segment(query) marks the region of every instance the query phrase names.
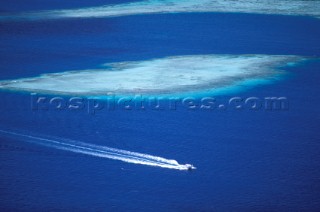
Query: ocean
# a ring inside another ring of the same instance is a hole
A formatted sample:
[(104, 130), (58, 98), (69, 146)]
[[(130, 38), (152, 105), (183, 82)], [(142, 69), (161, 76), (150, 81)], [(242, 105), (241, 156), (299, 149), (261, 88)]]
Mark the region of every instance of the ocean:
[[(120, 63), (127, 61), (148, 61), (158, 58), (176, 57), (183, 55), (296, 55), (306, 60), (297, 64), (281, 68), (281, 77), (272, 75), (266, 84), (260, 81), (241, 84), (227, 92), (205, 93), (206, 97), (216, 98), (218, 103), (225, 103), (233, 97), (249, 98), (286, 97), (289, 103), (287, 110), (253, 110), (246, 108), (239, 110), (216, 108), (211, 110), (191, 109), (181, 106), (174, 110), (153, 110), (149, 108), (144, 110), (102, 109), (92, 114), (85, 110), (32, 110), (30, 90), (14, 90), (0, 89), (1, 104), (0, 141), (0, 207), (2, 211), (48, 211), (70, 210), (95, 211), (320, 211), (320, 173), (320, 134), (318, 130), (320, 125), (319, 94), (320, 19), (313, 17), (296, 15), (260, 14), (233, 12), (196, 12), (190, 13), (137, 14), (115, 17), (49, 18), (31, 20), (25, 19), (0, 20), (0, 80), (6, 82), (23, 78), (37, 79), (40, 74), (61, 73), (69, 71), (102, 69), (103, 64)], [(42, 2), (34, 0), (29, 3), (14, 1), (3, 1), (0, 11), (3, 16), (29, 11), (52, 10), (99, 6), (107, 3), (99, 1)], [(101, 152), (100, 146), (117, 149), (111, 153), (127, 160), (135, 152), (177, 161), (180, 165), (191, 164), (197, 168), (191, 171), (164, 168), (158, 161), (151, 160), (151, 166), (140, 164), (146, 157), (134, 158), (134, 163), (104, 157), (110, 153)], [(78, 150), (55, 145), (39, 145), (39, 139), (61, 142), (77, 141), (96, 146), (85, 151), (81, 143), (76, 143)], [(44, 94), (40, 92), (41, 96), (61, 96), (66, 99), (77, 94)], [(196, 99), (200, 98), (198, 91), (187, 93)], [(124, 4), (130, 1), (110, 1), (109, 4)], [(83, 86), (85, 82), (79, 81), (79, 89)], [(126, 150), (130, 153), (119, 153), (118, 150)]]

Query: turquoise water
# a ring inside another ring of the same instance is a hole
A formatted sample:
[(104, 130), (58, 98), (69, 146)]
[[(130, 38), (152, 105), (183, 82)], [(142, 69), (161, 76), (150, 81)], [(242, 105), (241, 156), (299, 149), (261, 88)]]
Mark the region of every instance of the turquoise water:
[[(319, 122), (319, 61), (315, 59), (304, 62), (296, 66), (284, 67), (284, 74), (267, 79), (254, 80), (221, 90), (217, 93), (192, 92), (187, 94), (197, 98), (203, 95), (217, 98), (218, 103), (225, 103), (234, 96), (263, 98), (268, 97), (288, 97), (289, 109), (285, 111), (247, 110), (190, 110), (180, 107), (176, 110), (116, 110), (112, 111), (104, 110), (91, 114), (84, 110), (32, 110), (30, 93), (1, 90), (1, 131), (22, 132), (23, 136), (1, 133), (0, 153), (0, 208), (5, 211), (16, 210), (92, 210), (123, 211), (132, 210), (183, 211), (254, 211), (258, 210), (277, 211), (299, 210), (318, 211), (320, 207), (319, 198)], [(99, 68), (100, 64), (127, 61), (141, 61), (180, 55), (227, 54), (297, 55), (303, 57), (319, 58), (320, 49), (320, 20), (310, 17), (231, 13), (186, 13), (180, 14), (155, 14), (96, 19), (92, 18), (26, 21), (1, 21), (0, 26), (0, 50), (1, 80), (5, 80), (39, 76), (39, 74)], [(176, 161), (180, 164), (192, 164), (198, 168), (191, 172), (112, 160), (107, 152), (108, 159), (95, 155), (101, 146), (129, 151), (120, 157), (127, 159), (138, 152)], [(52, 1), (46, 4), (35, 0), (34, 4), (4, 2), (0, 10), (10, 14), (17, 11), (84, 7), (102, 5), (99, 1), (92, 2), (82, 1), (75, 3)], [(50, 145), (38, 145), (45, 140), (63, 143), (72, 141), (79, 147), (90, 147), (86, 154)]]

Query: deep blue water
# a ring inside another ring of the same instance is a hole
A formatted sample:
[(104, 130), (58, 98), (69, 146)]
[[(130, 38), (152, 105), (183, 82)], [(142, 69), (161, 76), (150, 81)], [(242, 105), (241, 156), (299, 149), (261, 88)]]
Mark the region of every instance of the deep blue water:
[[(0, 92), (1, 129), (13, 129), (77, 140), (175, 159), (182, 163), (193, 163), (198, 170), (187, 172), (137, 165), (82, 155), (35, 145), (12, 138), (1, 137), (0, 144), (0, 208), (4, 211), (17, 209), (26, 210), (123, 210), (233, 211), (276, 211), (303, 210), (320, 211), (320, 154), (319, 131), (320, 121), (319, 96), (320, 62), (315, 60), (296, 67), (287, 68), (289, 75), (287, 79), (268, 85), (261, 85), (242, 92), (219, 97), (222, 101), (230, 96), (252, 97), (285, 96), (291, 101), (289, 111), (231, 111), (190, 111), (183, 109), (172, 111), (102, 111), (94, 115), (81, 111), (30, 111), (30, 93)], [(104, 19), (91, 19), (24, 22), (0, 22), (0, 55), (1, 79), (11, 79), (67, 70), (94, 68), (106, 62), (149, 59), (167, 56), (197, 54), (284, 54), (320, 57), (320, 21), (314, 18), (243, 14), (197, 14), (145, 15)], [(17, 6), (6, 2), (2, 10), (29, 10), (29, 5)], [(57, 8), (53, 5), (43, 5), (39, 4), (40, 9)], [(87, 1), (80, 1), (79, 6), (88, 6)], [(100, 5), (98, 0), (89, 5)], [(63, 7), (72, 7), (67, 2)]]
[(14, 0), (2, 0), (1, 3), (1, 12), (4, 13), (8, 13), (29, 12), (42, 10), (63, 9), (79, 8), (88, 7), (102, 6), (108, 4), (112, 5), (113, 4), (118, 4), (130, 2), (133, 0), (108, 0), (107, 2), (103, 0), (93, 0), (89, 1), (85, 0), (70, 0), (66, 2), (67, 1), (59, 0), (45, 0), (47, 1), (35, 0), (24, 1)]

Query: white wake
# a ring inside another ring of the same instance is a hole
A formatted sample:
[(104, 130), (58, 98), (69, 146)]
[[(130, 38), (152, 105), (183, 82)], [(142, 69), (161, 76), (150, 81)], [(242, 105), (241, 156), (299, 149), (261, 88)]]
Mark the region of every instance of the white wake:
[(1, 133), (21, 138), (26, 141), (37, 144), (62, 150), (98, 157), (105, 158), (122, 161), (124, 162), (138, 164), (151, 166), (171, 169), (182, 170), (186, 170), (195, 169), (195, 167), (189, 164), (180, 164), (175, 160), (168, 159), (156, 156), (134, 152), (113, 148), (86, 143), (77, 141), (58, 138), (52, 139), (39, 137), (20, 133), (9, 131), (4, 130), (0, 130)]

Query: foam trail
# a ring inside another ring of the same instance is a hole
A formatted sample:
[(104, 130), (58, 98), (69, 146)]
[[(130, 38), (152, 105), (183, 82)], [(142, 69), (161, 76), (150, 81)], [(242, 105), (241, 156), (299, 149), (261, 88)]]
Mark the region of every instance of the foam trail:
[(164, 168), (180, 170), (184, 170), (195, 169), (195, 167), (188, 164), (180, 164), (175, 160), (168, 159), (156, 156), (134, 152), (103, 146), (95, 145), (87, 143), (77, 141), (58, 138), (52, 139), (44, 138), (25, 134), (9, 131), (4, 130), (0, 130), (0, 134), (1, 133), (12, 136), (18, 137), (26, 141), (37, 144), (53, 148), (92, 156), (122, 161), (124, 162), (151, 166)]

